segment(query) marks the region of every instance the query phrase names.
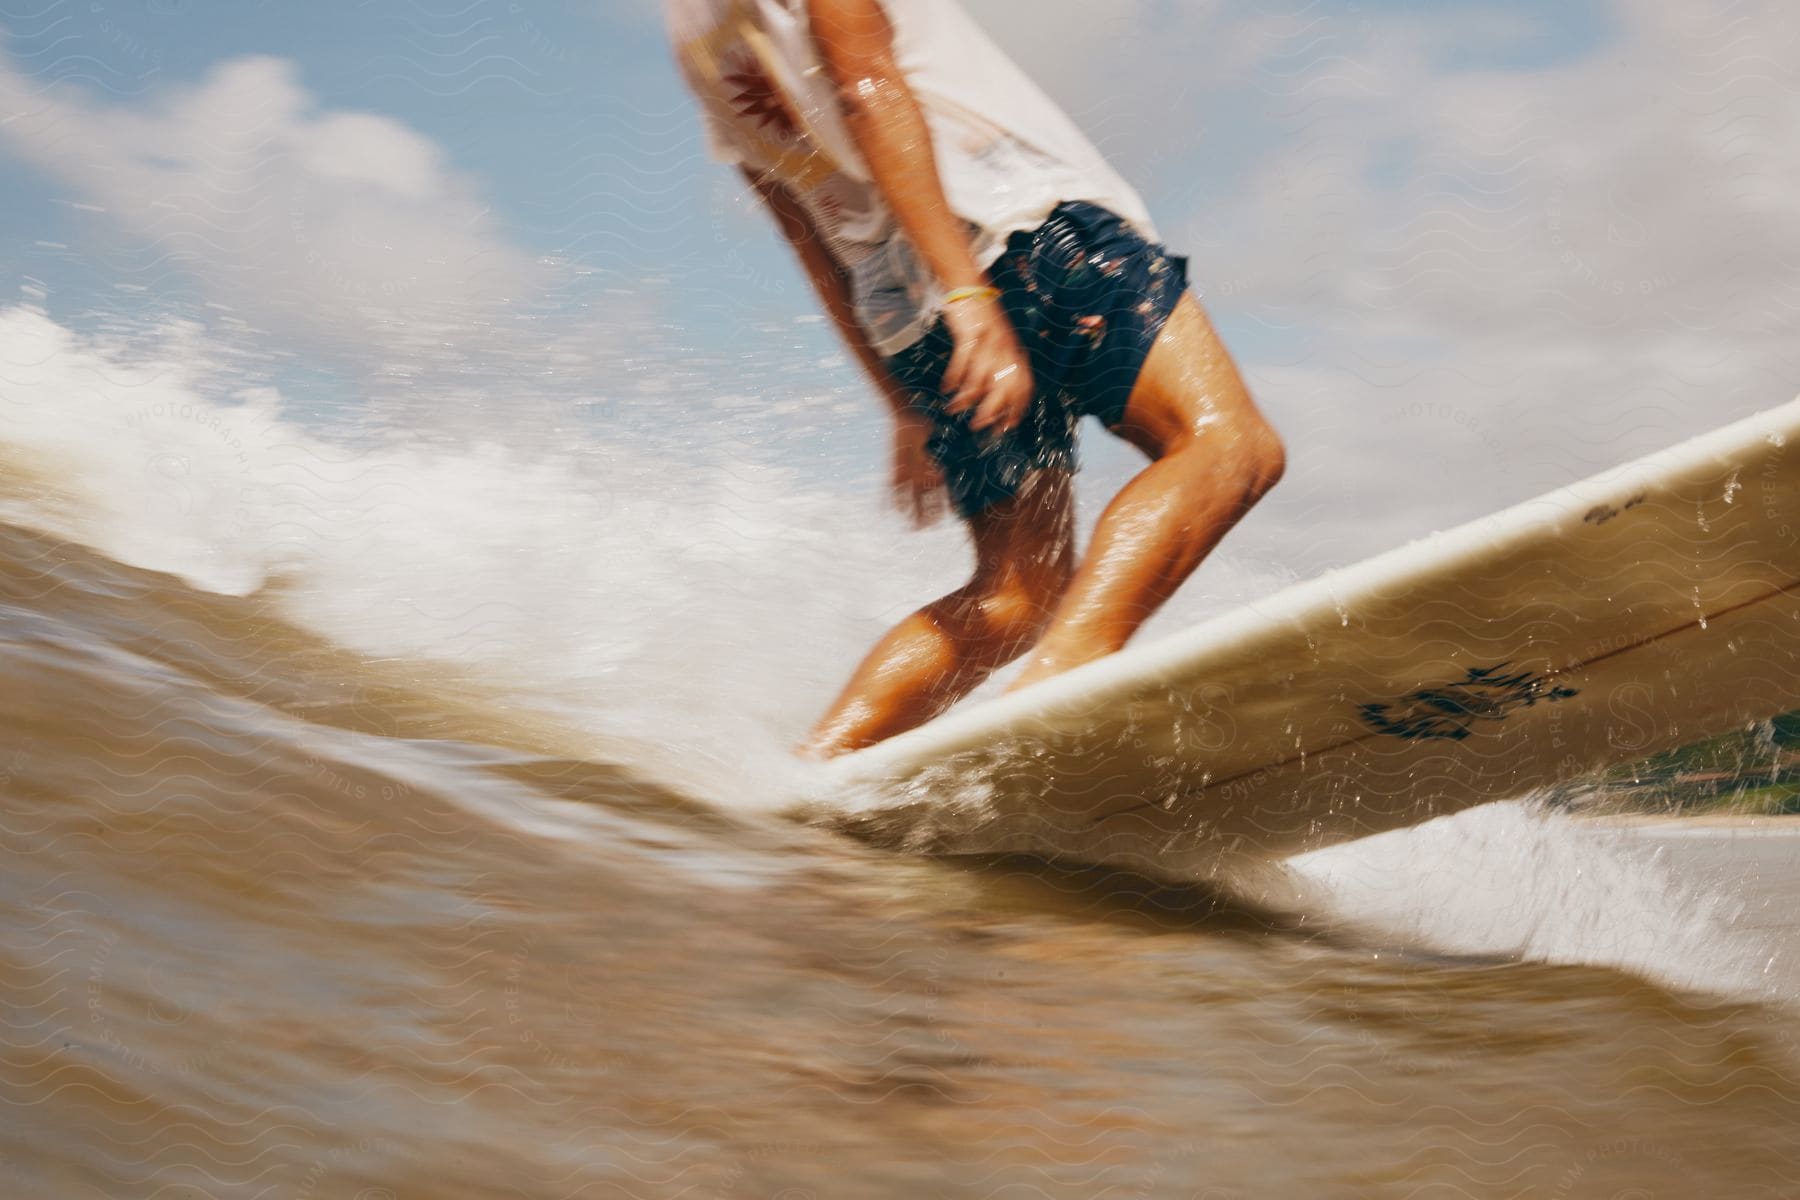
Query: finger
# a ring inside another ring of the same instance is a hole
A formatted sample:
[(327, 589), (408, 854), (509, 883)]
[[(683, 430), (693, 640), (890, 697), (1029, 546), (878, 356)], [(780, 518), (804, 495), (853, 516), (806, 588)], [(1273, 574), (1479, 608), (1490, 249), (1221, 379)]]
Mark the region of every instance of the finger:
[(1000, 349), (979, 357), (971, 367), (969, 383), (965, 385), (965, 391), (973, 390), (978, 392), (977, 400), (971, 403), (985, 403), (991, 396), (1007, 394), (1020, 372), (1022, 364), (1006, 351)]
[(1003, 416), (1002, 430), (1009, 432), (1021, 424), (1029, 410), (1035, 394), (1035, 383), (1028, 371), (1022, 371), (1015, 381), (1015, 386)]
[(1001, 435), (1008, 431), (1014, 423), (1007, 420), (1008, 408), (1008, 397), (997, 392), (992, 394), (984, 401), (970, 422), (970, 427), (976, 431), (995, 436)]
[(975, 430), (985, 430), (998, 424), (1002, 432), (1017, 423), (1017, 417), (1007, 420), (1019, 406), (1021, 387), (1019, 379), (1021, 372), (1017, 364), (1009, 364), (992, 375), (991, 385), (970, 424)]
[(973, 346), (968, 339), (957, 339), (952, 351), (951, 357), (940, 384), (940, 390), (945, 396), (955, 397), (965, 383), (973, 353)]
[(992, 416), (990, 424), (983, 432), (989, 437), (1001, 437), (1011, 432), (1021, 425), (1029, 405), (1029, 396), (1014, 395), (995, 401), (992, 405)]
[(988, 356), (975, 340), (971, 339), (958, 349), (954, 361), (954, 375), (947, 373), (944, 391), (948, 398), (947, 411), (954, 413), (963, 412), (979, 398), (987, 372), (983, 365)]
[(959, 414), (978, 406), (992, 391), (992, 374), (974, 366), (968, 372), (967, 377), (960, 389), (953, 393), (946, 407), (946, 411), (952, 414)]

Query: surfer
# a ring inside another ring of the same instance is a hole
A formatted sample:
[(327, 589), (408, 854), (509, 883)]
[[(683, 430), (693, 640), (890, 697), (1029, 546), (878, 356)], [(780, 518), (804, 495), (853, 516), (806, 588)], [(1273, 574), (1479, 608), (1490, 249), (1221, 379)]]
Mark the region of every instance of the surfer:
[[(867, 746), (933, 718), (1005, 663), (1028, 656), (1014, 690), (1117, 651), (1283, 474), (1284, 452), (1186, 281), (1186, 261), (1163, 248), (1142, 201), (1065, 115), (952, 0), (664, 0), (678, 63), (698, 99), (712, 156), (739, 167), (795, 250), (825, 309), (893, 412), (892, 485), (902, 509), (923, 525), (948, 501), (968, 527), (977, 561), (970, 581), (907, 617), (872, 649), (801, 751), (820, 758)], [(1076, 423), (1090, 414), (1152, 461), (1109, 502), (1078, 565), (1072, 513)]]

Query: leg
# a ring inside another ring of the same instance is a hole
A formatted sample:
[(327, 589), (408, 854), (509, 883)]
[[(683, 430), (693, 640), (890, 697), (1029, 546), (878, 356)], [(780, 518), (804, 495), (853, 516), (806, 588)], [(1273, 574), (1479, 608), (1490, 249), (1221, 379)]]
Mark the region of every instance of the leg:
[(817, 725), (801, 753), (821, 759), (867, 746), (926, 722), (974, 688), (994, 670), (1024, 652), (1043, 631), (1069, 579), (1073, 564), (1072, 490), (1067, 472), (1047, 469), (1036, 474), (1017, 495), (978, 514), (969, 521), (978, 563), (971, 582), (909, 616), (883, 638), (864, 660), (836, 702)]
[(1123, 420), (1111, 430), (1140, 448), (1154, 461), (1116, 496), (1101, 517), (1089, 551), (1013, 690), (1114, 652), (1175, 591), (1239, 519), (1281, 478), (1285, 456), (1279, 437), (1260, 415), (1233, 363), (1196, 299), (1185, 295), (1160, 332), (1132, 392)]

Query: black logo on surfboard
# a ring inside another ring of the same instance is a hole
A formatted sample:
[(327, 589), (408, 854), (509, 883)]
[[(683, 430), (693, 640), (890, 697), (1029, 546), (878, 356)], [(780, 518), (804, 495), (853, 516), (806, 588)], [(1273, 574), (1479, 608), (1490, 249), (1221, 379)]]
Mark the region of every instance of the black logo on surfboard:
[(1533, 672), (1510, 670), (1510, 662), (1468, 669), (1466, 679), (1455, 683), (1419, 689), (1399, 701), (1366, 703), (1360, 707), (1365, 722), (1378, 732), (1409, 740), (1441, 739), (1462, 740), (1474, 732), (1477, 722), (1499, 722), (1518, 710), (1545, 702), (1558, 701), (1578, 695), (1577, 689), (1552, 684), (1548, 677)]

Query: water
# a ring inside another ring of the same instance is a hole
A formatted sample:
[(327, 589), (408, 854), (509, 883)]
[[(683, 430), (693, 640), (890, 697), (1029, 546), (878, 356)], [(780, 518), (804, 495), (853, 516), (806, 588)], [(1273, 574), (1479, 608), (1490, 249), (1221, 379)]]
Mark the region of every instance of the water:
[[(803, 776), (784, 753), (874, 631), (960, 569), (952, 532), (904, 540), (868, 498), (817, 490), (749, 455), (680, 455), (573, 434), (555, 448), (298, 420), (272, 393), (239, 388), (200, 335), (96, 341), (29, 307), (0, 311), (4, 474), (0, 510), (0, 790), (4, 805), (0, 1194), (25, 1197), (1295, 1197), (1776, 1197), (1800, 1194), (1800, 1020), (1793, 1013), (1800, 842), (1783, 828), (1604, 827), (1503, 804), (1301, 861), (1329, 898), (1315, 912), (1267, 913), (1223, 891), (1024, 861), (944, 862), (883, 853), (780, 815)], [(1164, 622), (1176, 624), (1274, 585), (1267, 571), (1221, 559)]]

